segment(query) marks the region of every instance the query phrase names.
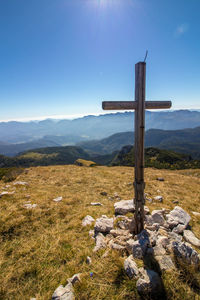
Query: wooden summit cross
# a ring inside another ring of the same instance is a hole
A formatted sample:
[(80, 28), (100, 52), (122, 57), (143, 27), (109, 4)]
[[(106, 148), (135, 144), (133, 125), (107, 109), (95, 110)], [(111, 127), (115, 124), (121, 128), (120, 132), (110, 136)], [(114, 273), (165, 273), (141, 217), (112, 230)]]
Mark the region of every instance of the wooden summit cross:
[(135, 174), (135, 179), (134, 183), (135, 195), (134, 201), (135, 207), (135, 216), (134, 214), (135, 222), (135, 228), (134, 230), (136, 234), (140, 233), (144, 227), (144, 206), (145, 202), (144, 193), (145, 184), (144, 179), (144, 143), (145, 121), (145, 109), (165, 109), (170, 108), (172, 104), (171, 101), (145, 101), (145, 93), (146, 71), (146, 62), (138, 62), (135, 66), (135, 101), (106, 101), (102, 102), (102, 108), (105, 110), (135, 110)]

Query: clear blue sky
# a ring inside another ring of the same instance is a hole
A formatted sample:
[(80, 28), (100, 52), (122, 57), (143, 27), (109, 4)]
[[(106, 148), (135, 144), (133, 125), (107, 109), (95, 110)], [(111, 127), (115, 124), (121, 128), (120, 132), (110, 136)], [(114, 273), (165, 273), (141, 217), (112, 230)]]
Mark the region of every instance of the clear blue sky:
[(1, 103), (0, 120), (39, 117), (43, 116), (62, 115), (88, 114), (101, 112), (101, 100), (132, 100), (134, 96), (134, 63), (144, 59), (145, 51), (149, 49), (149, 55), (147, 61), (147, 98), (154, 100), (173, 100), (173, 109), (180, 108), (200, 108), (200, 0), (195, 0), (0, 0), (0, 97)]

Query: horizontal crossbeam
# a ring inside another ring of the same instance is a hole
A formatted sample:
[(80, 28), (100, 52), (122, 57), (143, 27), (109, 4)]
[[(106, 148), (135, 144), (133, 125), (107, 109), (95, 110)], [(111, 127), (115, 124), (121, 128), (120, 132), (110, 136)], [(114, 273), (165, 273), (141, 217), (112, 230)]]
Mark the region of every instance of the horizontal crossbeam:
[[(102, 108), (105, 110), (133, 110), (137, 109), (137, 102), (135, 101), (106, 101), (102, 102)], [(145, 101), (145, 109), (167, 109), (171, 107), (172, 103), (171, 101)]]

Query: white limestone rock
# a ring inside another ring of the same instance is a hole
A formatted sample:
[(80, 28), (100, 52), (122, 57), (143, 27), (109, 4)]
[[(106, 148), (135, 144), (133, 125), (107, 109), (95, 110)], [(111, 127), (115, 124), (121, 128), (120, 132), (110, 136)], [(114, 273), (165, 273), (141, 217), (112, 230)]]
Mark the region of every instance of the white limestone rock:
[(124, 262), (124, 268), (126, 273), (129, 277), (130, 278), (136, 277), (135, 278), (139, 275), (139, 270), (136, 263), (135, 262), (132, 255), (130, 255)]
[(136, 236), (135, 237), (136, 241), (132, 244), (132, 253), (134, 258), (142, 259), (142, 258), (145, 254), (148, 246), (150, 245), (149, 235), (147, 231), (146, 230), (142, 230), (142, 232)]
[(126, 248), (129, 254), (132, 254), (132, 251), (135, 240), (131, 238), (132, 239), (129, 239), (126, 243)]
[(172, 232), (176, 233), (177, 234), (182, 234), (186, 227), (186, 225), (180, 224), (177, 225), (177, 226), (173, 228)]
[(95, 238), (96, 245), (93, 250), (95, 252), (101, 249), (102, 249), (106, 248), (106, 244), (107, 246), (106, 241), (104, 235), (102, 233), (98, 233)]
[(54, 202), (58, 202), (62, 201), (63, 197), (61, 196), (53, 199)]
[(141, 277), (138, 280), (136, 284), (136, 287), (139, 294), (146, 299), (148, 298), (148, 300), (150, 296), (154, 296), (159, 295), (162, 291), (162, 285), (160, 276), (155, 271), (147, 269), (146, 271), (143, 267), (139, 269)]
[(155, 245), (157, 246), (153, 247), (153, 250), (154, 256), (161, 256), (166, 254), (166, 250), (164, 249), (162, 245)]
[(186, 226), (187, 227), (191, 219), (190, 215), (184, 210), (181, 207), (177, 206), (167, 215), (166, 214), (167, 220), (168, 225), (169, 223), (170, 228), (172, 228), (178, 225), (178, 224), (182, 224)]
[(121, 236), (129, 236), (129, 234), (130, 234), (128, 230), (118, 229), (113, 229), (110, 231), (110, 235), (111, 233), (114, 237)]
[(113, 228), (114, 224), (114, 222), (113, 218), (109, 218), (105, 215), (102, 215), (102, 217), (97, 219), (95, 225), (94, 230), (95, 228), (95, 232), (109, 233)]
[(144, 213), (145, 215), (149, 215), (150, 213), (150, 211), (148, 207), (146, 206), (144, 206)]
[(20, 185), (23, 186), (28, 186), (29, 184), (27, 182), (23, 181), (17, 181), (12, 184), (16, 186), (18, 185), (19, 187)]
[(69, 277), (67, 281), (69, 282), (67, 283), (71, 283), (73, 286), (76, 282), (80, 282), (81, 280), (81, 273), (76, 273), (78, 274), (74, 274), (70, 279)]
[(160, 196), (156, 196), (152, 199), (154, 199), (154, 201), (159, 202), (163, 202), (163, 197), (159, 195)]
[(91, 257), (87, 256), (86, 261), (86, 262), (89, 266), (92, 262), (92, 261)]
[(52, 296), (52, 300), (75, 300), (74, 291), (73, 287), (71, 283), (68, 283), (64, 288), (63, 285), (60, 285), (54, 292)]
[(172, 248), (173, 252), (176, 257), (181, 259), (185, 261), (185, 262), (190, 264), (197, 265), (199, 264), (199, 256), (197, 252), (191, 247), (185, 243), (183, 242), (172, 242)]
[(184, 239), (191, 244), (199, 248), (200, 248), (200, 240), (196, 237), (195, 236), (192, 231), (188, 230), (184, 230), (183, 235)]
[(108, 244), (111, 249), (115, 249), (116, 250), (121, 251), (125, 250), (126, 247), (119, 244), (112, 240), (110, 240)]
[(93, 206), (102, 206), (102, 203), (98, 202), (91, 202), (90, 204)]
[(198, 212), (194, 212), (193, 210), (192, 214), (197, 217), (200, 217), (200, 213)]
[(175, 266), (170, 256), (168, 255), (162, 255), (160, 256), (156, 256), (155, 258), (159, 265), (161, 271), (166, 271), (170, 270), (175, 269)]
[(88, 215), (82, 220), (82, 226), (84, 226), (91, 225), (95, 220), (92, 216)]
[(160, 245), (164, 248), (166, 249), (168, 244), (170, 243), (168, 242), (170, 242), (168, 237), (160, 235), (159, 235), (157, 239), (157, 240), (156, 244), (159, 245)]
[(151, 216), (153, 220), (153, 223), (158, 223), (160, 225), (164, 225), (165, 221), (165, 220), (163, 216), (163, 212), (160, 210), (153, 210)]
[(28, 209), (32, 209), (37, 207), (37, 204), (25, 203), (24, 206), (24, 208)]
[(133, 212), (135, 211), (135, 207), (133, 201), (133, 199), (129, 200), (122, 200), (118, 202), (117, 201), (114, 205), (115, 210), (115, 214), (118, 214), (123, 215), (128, 213), (129, 212)]

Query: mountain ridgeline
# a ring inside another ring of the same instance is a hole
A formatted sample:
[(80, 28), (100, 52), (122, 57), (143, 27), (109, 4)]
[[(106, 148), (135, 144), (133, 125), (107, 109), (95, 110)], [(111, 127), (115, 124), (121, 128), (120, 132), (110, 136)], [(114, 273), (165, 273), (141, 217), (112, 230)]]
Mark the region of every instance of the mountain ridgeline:
[[(166, 130), (152, 129), (148, 130), (145, 134), (145, 147), (155, 147), (161, 149), (165, 149), (187, 154), (191, 155), (193, 159), (200, 159), (200, 126), (192, 129), (176, 130)], [(91, 154), (95, 154), (93, 153), (104, 155), (120, 149), (126, 145), (134, 145), (134, 132), (120, 132), (109, 137), (101, 140), (95, 140), (86, 142), (82, 142), (78, 144), (81, 147), (87, 151)]]
[[(133, 131), (134, 121), (134, 112), (125, 112), (123, 113), (114, 113), (96, 116), (87, 116), (71, 120), (65, 120), (67, 119), (57, 121), (50, 119), (38, 122), (18, 122), (14, 121), (8, 122), (0, 122), (0, 139), (4, 144), (15, 144), (33, 142), (37, 140), (51, 141), (60, 145), (61, 146), (78, 143), (78, 142), (90, 139), (101, 139), (118, 132), (122, 132)], [(156, 129), (171, 130), (175, 130), (195, 127), (200, 126), (200, 111), (180, 110), (174, 111), (146, 111), (145, 117), (146, 119), (146, 130), (153, 128)]]

